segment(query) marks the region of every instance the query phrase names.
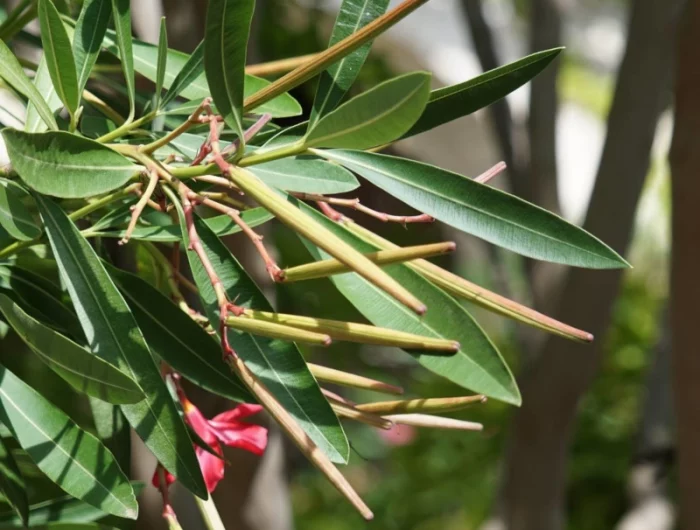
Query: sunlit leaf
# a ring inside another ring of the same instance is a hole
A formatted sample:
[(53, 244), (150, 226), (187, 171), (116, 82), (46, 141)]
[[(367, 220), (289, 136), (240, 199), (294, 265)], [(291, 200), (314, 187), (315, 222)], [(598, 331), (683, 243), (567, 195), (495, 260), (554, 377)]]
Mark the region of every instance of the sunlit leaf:
[(161, 18), (158, 52), (158, 59), (156, 80), (155, 93), (155, 102), (153, 106), (157, 110), (160, 106), (164, 79), (167, 65), (168, 47), (167, 31), (166, 30), (165, 17)]
[[(42, 55), (41, 59), (34, 77), (33, 83), (37, 90), (43, 97), (48, 107), (48, 111), (53, 115), (63, 107), (63, 103), (57, 93), (52, 80), (48, 67), (45, 55)], [(24, 130), (31, 133), (44, 132), (50, 128), (44, 120), (38, 109), (30, 99), (28, 104)]]
[(114, 23), (116, 31), (116, 39), (118, 52), (125, 78), (130, 107), (130, 117), (133, 117), (135, 110), (135, 86), (134, 69), (133, 40), (131, 26), (131, 19), (130, 0), (112, 0), (112, 11)]
[(334, 164), (330, 164), (324, 161), (307, 157), (298, 157), (294, 158), (286, 158), (250, 167), (249, 170), (269, 186), (289, 191), (322, 194), (331, 194), (349, 192), (359, 187), (359, 183), (352, 174), (347, 171), (341, 166)]
[(386, 155), (345, 150), (323, 152), (323, 156), (342, 164), (377, 186), (418, 210), (459, 229), (493, 243), (531, 258), (574, 266), (603, 269), (627, 267), (625, 260), (598, 239), (576, 226), (545, 210), (497, 189), (431, 165)]
[[(165, 107), (176, 98), (191, 84), (198, 78), (204, 75), (204, 41), (202, 41), (192, 53), (178, 72), (171, 84), (169, 89), (162, 101), (162, 106)], [(165, 71), (167, 74), (167, 67)]]
[(75, 26), (73, 41), (73, 53), (76, 65), (79, 94), (84, 89), (89, 78), (92, 69), (97, 59), (112, 13), (109, 2), (105, 0), (85, 0), (79, 17)]
[(10, 129), (6, 129), (2, 132), (13, 167), (28, 186), (41, 193), (64, 198), (76, 198), (89, 197), (116, 189), (124, 184), (138, 172), (138, 167), (120, 154), (101, 144), (89, 139), (65, 132), (28, 133)]

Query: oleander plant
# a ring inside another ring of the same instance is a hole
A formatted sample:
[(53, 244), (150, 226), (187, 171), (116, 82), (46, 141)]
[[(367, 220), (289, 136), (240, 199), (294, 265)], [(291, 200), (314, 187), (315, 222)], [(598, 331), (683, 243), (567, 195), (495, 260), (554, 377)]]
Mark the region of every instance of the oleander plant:
[[(575, 341), (591, 341), (592, 336), (487, 290), (427, 260), (455, 249), (452, 241), (401, 247), (363, 227), (362, 217), (403, 224), (410, 233), (437, 221), (526, 257), (572, 266), (600, 269), (627, 267), (627, 263), (600, 240), (557, 216), (489, 185), (489, 180), (506, 167), (500, 162), (475, 179), (385, 152), (395, 143), (479, 110), (528, 82), (558, 56), (562, 49), (544, 50), (456, 85), (432, 90), (430, 72), (410, 72), (387, 80), (354, 97), (347, 96), (376, 38), (428, 0), (405, 0), (390, 11), (387, 0), (343, 0), (327, 49), (313, 55), (245, 66), (254, 0), (208, 0), (205, 38), (190, 56), (168, 47), (165, 18), (157, 47), (132, 38), (130, 0), (85, 0), (78, 6), (57, 0), (21, 0), (0, 25), (3, 138), (8, 163), (0, 169), (0, 319), (5, 342), (24, 343), (25, 362), (0, 367), (0, 487), (7, 510), (0, 514), (0, 525), (103, 529), (138, 517), (136, 493), (146, 486), (160, 488), (164, 516), (171, 528), (181, 528), (167, 491), (175, 480), (195, 497), (209, 528), (224, 528), (210, 495), (227, 470), (223, 445), (263, 455), (268, 431), (251, 416), (264, 411), (364, 519), (373, 514), (340, 471), (351, 455), (342, 422), (362, 422), (367, 429), (390, 429), (397, 425), (475, 431), (483, 426), (444, 415), (490, 398), (518, 406), (521, 399), (514, 377), (493, 343), (467, 311), (470, 304)], [(338, 384), (393, 395), (404, 389), (364, 376), (306, 362), (302, 350), (327, 347), (333, 340), (400, 348), (427, 370), (464, 388), (463, 395), (450, 398), (412, 395), (365, 403), (351, 402), (326, 387)], [(229, 248), (249, 248), (281, 290), (292, 283), (326, 277), (364, 319), (361, 323), (277, 312)], [(158, 460), (151, 484), (133, 483), (129, 477), (129, 442), (132, 429)], [(255, 229), (265, 223), (272, 234), (284, 224), (310, 262), (290, 267)], [(408, 215), (375, 211), (353, 197), (365, 180), (420, 213)], [(58, 403), (52, 377), (29, 378), (14, 365), (41, 365), (66, 382), (74, 400), (84, 402), (84, 413), (71, 418)], [(186, 396), (191, 384), (234, 403), (209, 419)], [(312, 107), (305, 112), (288, 91), (308, 81), (317, 83)], [(57, 496), (36, 504), (34, 481), (52, 481)], [(39, 33), (26, 29), (37, 18)]]

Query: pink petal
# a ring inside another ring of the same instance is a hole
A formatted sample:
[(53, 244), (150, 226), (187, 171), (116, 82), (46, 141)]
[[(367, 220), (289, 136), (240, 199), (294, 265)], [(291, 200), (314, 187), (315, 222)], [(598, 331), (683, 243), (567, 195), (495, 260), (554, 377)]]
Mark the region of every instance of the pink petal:
[(212, 421), (219, 422), (231, 422), (259, 413), (264, 408), (256, 404), (241, 404), (232, 409), (224, 412), (212, 418)]
[[(157, 465), (152, 478), (152, 485), (156, 487), (156, 488), (160, 488), (160, 476), (158, 472), (158, 467)], [(166, 484), (168, 486), (176, 480), (174, 476), (166, 470), (164, 468), (164, 472)]]
[(235, 447), (243, 449), (258, 455), (262, 455), (267, 445), (267, 428), (252, 424), (238, 423), (236, 424), (230, 424), (227, 428), (214, 430), (216, 435), (222, 443), (229, 447)]
[[(223, 460), (215, 456), (198, 446), (195, 449), (196, 453), (207, 489), (211, 493), (217, 487), (218, 483), (224, 476), (224, 470), (225, 464)], [(218, 441), (213, 447), (214, 451), (218, 454), (222, 454)]]
[(207, 444), (212, 445), (216, 443), (216, 438), (212, 433), (207, 420), (198, 408), (188, 400), (184, 399), (182, 402), (183, 407), (187, 421), (195, 431)]

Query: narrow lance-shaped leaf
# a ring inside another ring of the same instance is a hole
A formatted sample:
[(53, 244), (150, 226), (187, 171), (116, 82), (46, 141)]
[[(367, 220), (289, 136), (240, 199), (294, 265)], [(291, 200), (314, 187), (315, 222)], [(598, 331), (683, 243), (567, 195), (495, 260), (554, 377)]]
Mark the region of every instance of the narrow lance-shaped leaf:
[(41, 229), (36, 222), (22, 201), (22, 196), (13, 182), (4, 179), (0, 179), (0, 225), (14, 238), (18, 240), (25, 241), (31, 240), (37, 238), (41, 233)]
[(303, 141), (304, 145), (310, 147), (337, 147), (357, 149), (367, 149), (393, 141), (403, 135), (415, 122), (421, 114), (428, 100), (430, 88), (430, 74), (425, 72), (416, 72), (400, 76), (382, 83), (352, 99), (318, 121), (314, 128), (309, 131)]
[(340, 163), (414, 208), (459, 229), (490, 242), (531, 258), (574, 266), (602, 269), (628, 267), (624, 259), (602, 242), (582, 229), (545, 210), (509, 194), (454, 173), (427, 164), (380, 154), (345, 150), (320, 152), (324, 157)]
[(65, 132), (27, 133), (6, 128), (2, 133), (13, 167), (28, 186), (41, 193), (64, 198), (78, 198), (89, 197), (113, 190), (123, 185), (138, 172), (139, 168), (120, 154), (101, 144), (89, 139)]
[(72, 51), (72, 45), (62, 21), (60, 14), (51, 0), (39, 0), (38, 11), (41, 28), (41, 38), (47, 64), (52, 81), (58, 95), (72, 116), (77, 112), (80, 100), (80, 95), (76, 71), (76, 67)]
[(0, 310), (8, 323), (40, 359), (78, 391), (111, 403), (136, 403), (144, 398), (143, 392), (136, 383), (116, 368), (52, 329), (44, 325), (29, 315), (7, 296), (0, 294)]
[(129, 424), (119, 406), (108, 403), (95, 398), (89, 398), (90, 409), (91, 409), (97, 435), (102, 442), (114, 455), (119, 465), (124, 469), (129, 469), (131, 462), (131, 430)]
[[(424, 300), (435, 311), (429, 311), (422, 317), (418, 317), (373, 285), (356, 274), (344, 274), (329, 278), (345, 297), (373, 324), (419, 335), (437, 337), (456, 341), (462, 346), (455, 355), (434, 354), (423, 352), (414, 355), (420, 364), (435, 373), (465, 388), (508, 403), (519, 405), (521, 398), (513, 376), (494, 345), (480, 327), (459, 303), (403, 264), (398, 264), (385, 267), (385, 272)], [(364, 253), (376, 251), (376, 247), (364, 241), (341, 226), (293, 198), (289, 199), (352, 247)], [(325, 259), (329, 256), (303, 240), (311, 253), (316, 259)]]
[[(344, 57), (321, 74), (309, 121), (309, 130), (313, 129), (318, 120), (336, 107), (350, 88), (357, 77), (369, 53), (372, 43), (370, 41)], [(358, 30), (385, 12), (390, 0), (343, 0), (329, 42), (329, 48)]]
[(418, 120), (402, 138), (406, 138), (434, 128), (451, 121), (470, 114), (495, 102), (527, 83), (538, 74), (557, 57), (563, 48), (556, 48), (535, 53), (509, 64), (496, 68), (465, 82), (435, 90), (431, 92), (429, 101), (423, 113)]
[(81, 429), (64, 413), (4, 367), (0, 366), (0, 420), (11, 432), (13, 436), (41, 470), (62, 489), (71, 495), (101, 509), (107, 513), (136, 520), (138, 508), (133, 490), (126, 477), (115, 461), (113, 456), (95, 437)]
[[(349, 446), (338, 420), (320, 391), (303, 358), (294, 343), (250, 335), (226, 328), (231, 346), (256, 376), (261, 379), (267, 388), (325, 454), (334, 462), (346, 462), (349, 455)], [(271, 309), (267, 300), (222, 242), (197, 217), (196, 227), (203, 246), (229, 298), (244, 307)], [(219, 310), (215, 293), (207, 274), (194, 252), (188, 252), (188, 259), (208, 317), (213, 322), (219, 322)], [(188, 247), (189, 239), (182, 209), (175, 203), (180, 216), (183, 235), (182, 249)]]
[(135, 108), (135, 90), (134, 63), (131, 24), (130, 0), (112, 0), (112, 10), (116, 33), (116, 39), (119, 52), (119, 56), (124, 74), (130, 106), (129, 121), (134, 118)]
[(79, 94), (85, 87), (98, 56), (108, 27), (112, 12), (110, 2), (106, 0), (85, 0), (79, 17), (76, 24), (73, 40), (73, 53), (75, 60)]
[(29, 508), (25, 481), (17, 464), (5, 442), (0, 437), (0, 491), (4, 498), (3, 500), (8, 503), (19, 518), (24, 526), (28, 524)]
[(225, 121), (243, 141), (242, 108), (243, 110), (245, 65), (248, 38), (254, 9), (254, 0), (210, 0), (207, 11), (204, 47), (204, 58), (205, 70), (212, 97)]
[(325, 161), (304, 157), (286, 158), (262, 164), (252, 166), (248, 169), (269, 186), (288, 191), (321, 194), (332, 194), (349, 192), (359, 187), (359, 183), (354, 176), (342, 167), (336, 164), (330, 164)]
[(139, 277), (109, 266), (108, 270), (127, 301), (151, 349), (174, 369), (189, 380), (208, 391), (239, 402), (251, 402), (255, 400), (231, 372), (229, 367), (223, 362), (220, 347), (202, 327), (150, 284)]
[(165, 17), (161, 17), (158, 53), (158, 60), (155, 93), (155, 98), (154, 109), (159, 109), (161, 104), (161, 99), (165, 74), (167, 66), (168, 48), (168, 43), (165, 19)]
[(37, 195), (37, 203), (63, 280), (72, 300), (92, 352), (120, 369), (137, 382), (147, 397), (137, 404), (121, 406), (129, 422), (160, 462), (188, 489), (197, 495), (206, 496), (206, 490), (199, 466), (185, 426), (177, 411), (141, 333), (126, 303), (112, 282), (94, 251), (60, 207), (46, 198)]
[(165, 107), (174, 100), (190, 85), (197, 79), (204, 74), (204, 41), (202, 41), (195, 49), (181, 68), (170, 85), (170, 87), (162, 101), (162, 106)]
[[(42, 95), (49, 112), (53, 115), (63, 107), (63, 103), (57, 93), (52, 81), (45, 54), (43, 53), (34, 76), (33, 83), (40, 95)], [(50, 128), (44, 120), (37, 107), (30, 99), (28, 104), (24, 130), (31, 133), (44, 132)]]
[(24, 72), (18, 60), (8, 46), (0, 39), (0, 77), (16, 90), (27, 98), (35, 106), (38, 113), (49, 128), (57, 131), (58, 127), (53, 113), (37, 88), (29, 79)]

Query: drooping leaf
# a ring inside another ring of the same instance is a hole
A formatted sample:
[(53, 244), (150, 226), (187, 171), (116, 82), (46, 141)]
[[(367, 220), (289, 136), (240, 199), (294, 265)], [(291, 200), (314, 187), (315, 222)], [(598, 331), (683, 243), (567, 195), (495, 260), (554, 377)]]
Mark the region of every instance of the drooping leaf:
[(28, 186), (41, 193), (64, 198), (78, 198), (89, 197), (114, 190), (124, 184), (137, 173), (138, 167), (120, 154), (101, 144), (89, 139), (65, 132), (28, 133), (10, 129), (6, 129), (2, 132), (13, 167)]
[(53, 481), (69, 494), (111, 514), (131, 519), (136, 519), (138, 508), (131, 485), (111, 454), (95, 437), (81, 429), (64, 413), (4, 367), (0, 366), (0, 420), (11, 432), (13, 436), (41, 470)]
[[(374, 325), (430, 337), (437, 337), (457, 341), (462, 346), (454, 356), (428, 352), (412, 353), (419, 363), (433, 372), (465, 388), (511, 404), (520, 405), (521, 399), (514, 378), (497, 349), (461, 304), (405, 265), (398, 264), (385, 267), (384, 271), (418, 296), (426, 303), (428, 310), (422, 317), (416, 315), (379, 289), (356, 274), (341, 274), (330, 278), (343, 295)], [(290, 197), (290, 201), (301, 206), (308, 214), (354, 248), (364, 253), (377, 251), (376, 247), (366, 242), (313, 209)], [(327, 259), (328, 255), (302, 239), (308, 249), (317, 260)]]
[(409, 137), (434, 128), (451, 121), (470, 114), (499, 100), (528, 82), (537, 75), (556, 58), (563, 48), (556, 48), (535, 53), (509, 64), (496, 68), (465, 82), (432, 91), (428, 103), (419, 119), (403, 137)]
[[(347, 462), (349, 446), (338, 420), (325, 399), (299, 351), (293, 343), (270, 339), (236, 331), (228, 328), (228, 336), (231, 346), (319, 447), (334, 462)], [(229, 297), (242, 307), (270, 308), (269, 303), (227, 248), (200, 220), (196, 219), (196, 227), (203, 246)], [(219, 322), (219, 311), (214, 290), (200, 261), (192, 252), (188, 252), (188, 259), (208, 317), (213, 322)], [(178, 207), (183, 233), (183, 248), (187, 248), (189, 240), (182, 210)]]
[(195, 49), (181, 68), (170, 85), (169, 89), (162, 101), (162, 106), (165, 107), (174, 100), (191, 84), (197, 79), (204, 75), (204, 41), (202, 41)]
[(209, 0), (207, 12), (204, 45), (204, 62), (206, 76), (212, 97), (227, 125), (232, 128), (242, 141), (243, 131), (242, 116), (243, 110), (245, 66), (248, 38), (255, 4), (254, 0)]
[[(55, 498), (29, 506), (29, 518), (33, 525), (41, 525), (63, 521), (69, 521), (74, 524), (90, 523), (104, 518), (106, 514), (102, 511), (80, 500), (67, 496)], [(10, 512), (2, 512), (0, 516), (0, 528), (20, 528), (25, 526), (15, 514)], [(143, 489), (144, 483), (133, 481), (132, 486), (137, 497)]]
[(204, 389), (238, 402), (254, 402), (253, 398), (238, 379), (232, 374), (230, 369), (222, 360), (221, 348), (203, 328), (150, 284), (141, 278), (110, 266), (108, 269), (129, 305), (149, 345), (156, 354), (183, 376)]
[(206, 496), (206, 488), (186, 429), (176, 409), (141, 333), (126, 303), (114, 285), (94, 251), (60, 207), (44, 197), (37, 197), (37, 203), (63, 280), (70, 295), (92, 352), (120, 369), (137, 382), (147, 397), (137, 404), (121, 406), (129, 422), (160, 462), (188, 489), (197, 495)]
[(168, 44), (165, 17), (161, 18), (158, 52), (158, 59), (156, 80), (154, 109), (160, 108), (161, 99), (165, 74), (167, 66)]
[(4, 441), (0, 437), (0, 492), (3, 496), (5, 500), (25, 527), (27, 525), (29, 513), (29, 506), (24, 478), (16, 462)]
[[(155, 242), (173, 242), (181, 240), (181, 231), (179, 225), (163, 225), (137, 226), (132, 234), (131, 239)], [(229, 217), (225, 215), (221, 215), (203, 220), (215, 234), (221, 237), (237, 233), (241, 231), (240, 227)], [(254, 209), (244, 211), (240, 214), (242, 218), (251, 228), (260, 225), (272, 219), (272, 215), (262, 208), (254, 208)], [(112, 231), (103, 230), (99, 232), (100, 236), (105, 237), (112, 237), (121, 239), (125, 234), (126, 230)]]
[(19, 62), (7, 45), (0, 39), (0, 77), (17, 91), (26, 97), (35, 108), (38, 113), (49, 128), (57, 131), (58, 127), (53, 113), (37, 88), (29, 79), (24, 72)]
[(72, 341), (33, 318), (24, 311), (7, 296), (0, 294), (0, 310), (8, 323), (40, 359), (78, 391), (111, 403), (136, 403), (144, 398), (143, 393), (136, 383), (117, 369)]
[(133, 40), (131, 26), (131, 19), (130, 0), (112, 0), (112, 11), (114, 23), (116, 31), (116, 41), (118, 49), (119, 58), (122, 64), (126, 84), (130, 107), (130, 118), (133, 118), (135, 111), (135, 86), (134, 69)]
[(625, 260), (598, 239), (554, 214), (509, 194), (454, 173), (426, 164), (387, 155), (344, 150), (323, 152), (324, 157), (340, 163), (409, 205), (459, 229), (490, 242), (531, 258), (580, 267), (605, 269), (627, 267)]
[[(177, 50), (169, 49), (164, 84), (166, 88), (177, 88), (177, 93), (185, 98), (196, 102), (187, 113), (191, 113), (199, 104), (202, 99), (209, 96), (210, 92), (203, 65), (203, 46), (201, 52), (196, 51), (189, 67), (193, 69), (176, 84), (176, 78), (190, 60), (190, 56)], [(156, 82), (157, 72), (158, 51), (156, 46), (137, 40), (133, 40), (134, 65), (137, 72), (153, 82)], [(290, 95), (285, 93), (254, 109), (256, 113), (268, 113), (275, 117), (288, 117), (300, 115), (302, 111), (300, 104)], [(270, 84), (269, 81), (250, 75), (245, 75), (244, 88), (244, 94), (246, 98)], [(104, 43), (106, 48), (112, 53), (118, 54), (118, 50), (115, 33), (108, 30)], [(197, 62), (197, 53), (201, 53), (201, 66)]]
[(331, 194), (348, 192), (359, 187), (359, 183), (354, 176), (339, 165), (327, 163), (324, 161), (307, 157), (298, 157), (294, 158), (286, 158), (250, 167), (249, 170), (269, 186), (289, 191), (322, 194)]
[(73, 53), (75, 60), (79, 93), (85, 88), (93, 67), (97, 59), (112, 13), (110, 3), (105, 0), (85, 0), (79, 17), (76, 24), (73, 40)]
[(22, 196), (13, 182), (4, 179), (0, 179), (0, 223), (11, 236), (18, 240), (25, 241), (31, 240), (37, 238), (41, 233), (41, 229), (36, 222), (22, 201)]
[(332, 112), (323, 117), (305, 137), (304, 144), (310, 147), (336, 147), (352, 149), (366, 149), (390, 142), (402, 136), (415, 122), (421, 114), (428, 100), (430, 88), (430, 74), (423, 72), (415, 72), (400, 76), (380, 84), (345, 103)]
[(129, 469), (131, 462), (131, 436), (129, 423), (121, 410), (119, 406), (91, 397), (89, 401), (97, 435), (102, 442), (113, 454), (120, 467), (124, 469)]
[[(309, 121), (309, 130), (313, 129), (319, 118), (335, 109), (355, 81), (369, 53), (372, 42), (368, 42), (329, 67), (320, 77)], [(340, 7), (328, 46), (330, 47), (359, 30), (385, 12), (390, 0), (344, 0)]]
[(80, 94), (76, 71), (76, 66), (72, 51), (72, 45), (62, 21), (60, 14), (51, 0), (38, 0), (38, 12), (41, 28), (41, 38), (47, 66), (56, 92), (65, 106), (73, 116), (77, 110), (80, 102)]

